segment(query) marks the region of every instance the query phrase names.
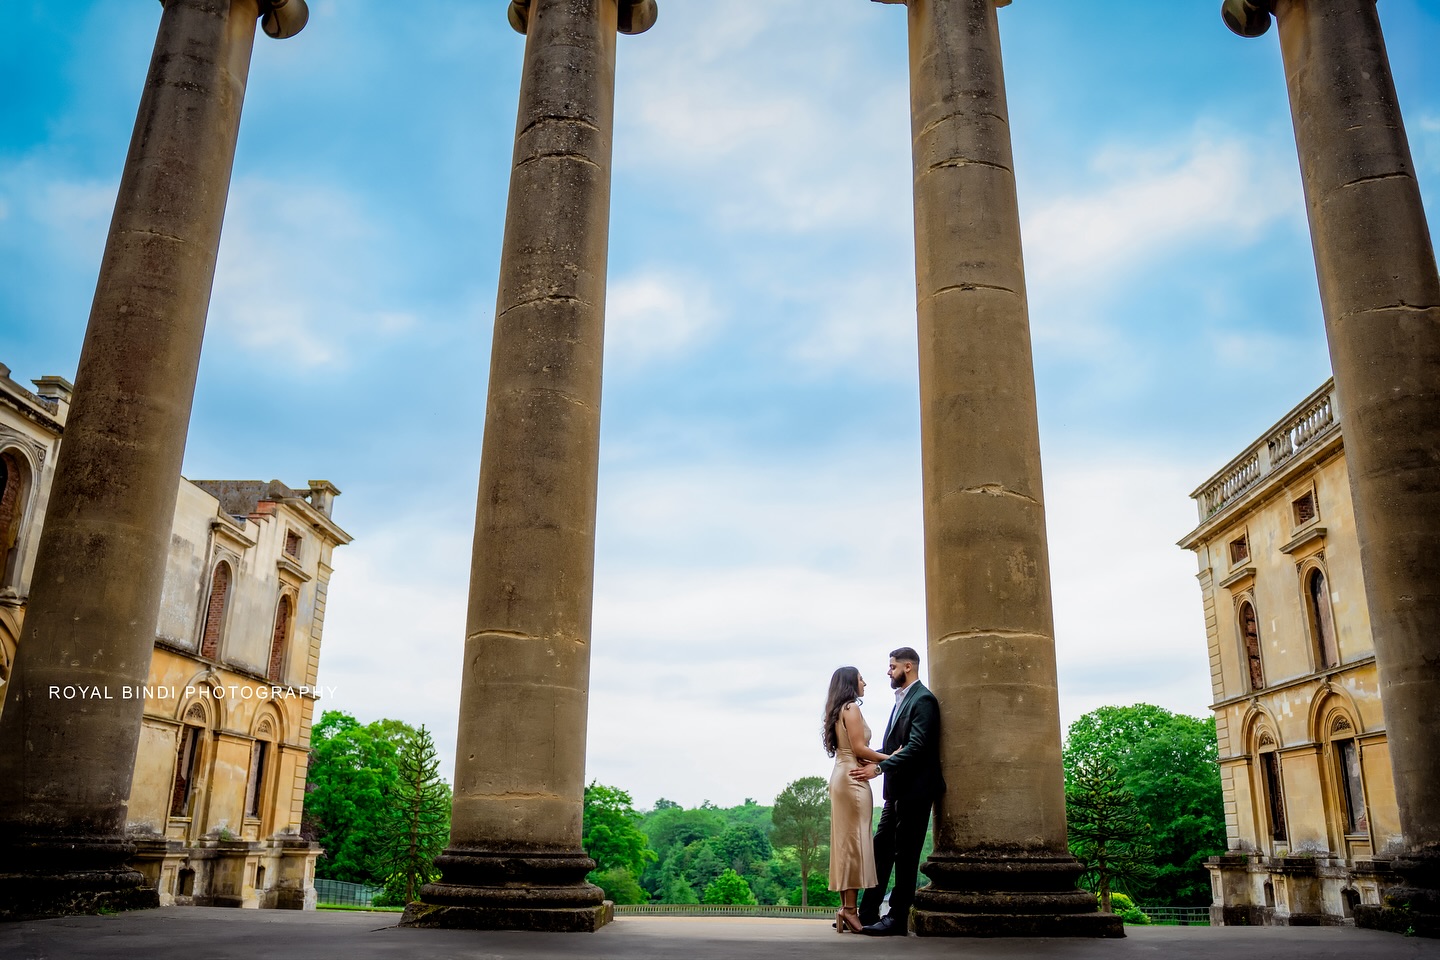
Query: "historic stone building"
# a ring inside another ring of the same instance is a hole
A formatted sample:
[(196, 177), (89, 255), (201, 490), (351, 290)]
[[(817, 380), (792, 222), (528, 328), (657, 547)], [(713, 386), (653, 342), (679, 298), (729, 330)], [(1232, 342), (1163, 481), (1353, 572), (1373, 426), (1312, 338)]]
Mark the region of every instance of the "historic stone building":
[(1192, 494), (1199, 507), (1200, 525), (1179, 544), (1196, 552), (1206, 620), (1228, 839), (1228, 854), (1211, 860), (1214, 921), (1232, 924), (1307, 924), (1347, 922), (1358, 904), (1380, 905), (1386, 889), (1397, 882), (1388, 865), (1403, 845), (1345, 456), (1341, 419), (1332, 382), (1328, 382)]
[[(127, 837), (138, 849), (132, 864), (156, 886), (161, 902), (253, 907), (305, 908), (314, 906), (313, 867), (320, 848), (299, 836), (320, 645), (332, 550), (351, 539), (330, 517), (337, 488), (323, 480), (296, 491), (276, 481), (181, 481), (177, 492), (160, 610), (148, 678), (143, 686), (67, 686), (49, 691), (55, 699), (144, 699), (144, 717), (128, 806)], [(8, 680), (25, 611), (53, 470), (68, 410), (71, 386), (58, 376), (37, 379), (35, 393), (18, 386), (0, 366), (0, 548), (6, 550), (0, 592), (0, 680)]]

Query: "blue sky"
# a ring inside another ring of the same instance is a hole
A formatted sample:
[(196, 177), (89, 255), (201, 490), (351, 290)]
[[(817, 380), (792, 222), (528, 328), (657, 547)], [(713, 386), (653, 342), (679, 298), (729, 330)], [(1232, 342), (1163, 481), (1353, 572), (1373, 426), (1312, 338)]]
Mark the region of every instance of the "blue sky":
[[(924, 639), (905, 20), (902, 8), (855, 0), (664, 0), (653, 31), (620, 40), (588, 775), (630, 789), (639, 803), (768, 800), (789, 780), (829, 769), (817, 740), (820, 705), (833, 667), (852, 662), (880, 685), (866, 710), (877, 731), (885, 720), (884, 653)], [(506, 26), (503, 2), (312, 0), (311, 25), (292, 41), (257, 40), (184, 470), (192, 478), (332, 479), (343, 491), (335, 516), (357, 539), (337, 555), (321, 668), (332, 708), (429, 724), (450, 761), (491, 325), (523, 40)], [(1152, 702), (1203, 715), (1210, 690), (1194, 559), (1173, 544), (1195, 524), (1189, 492), (1324, 379), (1328, 363), (1276, 34), (1245, 42), (1223, 28), (1215, 1), (1127, 5), (1122, 15), (1070, 0), (1019, 0), (1001, 12), (1036, 355), (1064, 722), (1104, 703)], [(0, 54), (0, 353), (17, 380), (74, 373), (108, 221), (161, 6), (124, 0), (11, 2)], [(1385, 0), (1379, 6), (1428, 210), (1440, 203), (1440, 0)]]

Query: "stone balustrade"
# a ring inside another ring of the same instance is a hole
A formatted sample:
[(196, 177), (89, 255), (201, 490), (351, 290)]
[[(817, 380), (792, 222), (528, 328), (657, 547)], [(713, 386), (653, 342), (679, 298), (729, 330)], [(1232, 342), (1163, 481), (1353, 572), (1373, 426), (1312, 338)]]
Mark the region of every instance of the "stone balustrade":
[(1244, 495), (1266, 477), (1282, 467), (1303, 451), (1340, 428), (1333, 379), (1327, 381), (1260, 438), (1192, 494), (1197, 503), (1199, 518), (1202, 523)]

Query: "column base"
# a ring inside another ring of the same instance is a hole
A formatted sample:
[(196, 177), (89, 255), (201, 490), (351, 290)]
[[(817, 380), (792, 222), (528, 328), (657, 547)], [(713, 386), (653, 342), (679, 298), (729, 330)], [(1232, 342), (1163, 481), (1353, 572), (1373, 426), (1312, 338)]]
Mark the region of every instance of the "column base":
[(0, 922), (160, 907), (158, 891), (146, 876), (126, 864), (135, 853), (135, 845), (113, 838), (66, 838), (48, 837), (42, 840), (15, 838), (0, 846)]
[(1057, 937), (1124, 938), (1123, 922), (1116, 915), (1098, 913), (1095, 895), (1075, 887), (1082, 868), (1078, 862), (1069, 857), (993, 856), (932, 857), (921, 868), (932, 882), (916, 892), (913, 925), (918, 936), (985, 937)]
[(596, 863), (582, 854), (512, 854), (451, 849), (435, 860), (442, 873), (442, 881), (423, 886), (420, 899), (407, 906), (401, 921), (401, 927), (535, 931), (540, 932), (593, 932), (613, 920), (613, 904), (604, 900), (603, 890), (584, 879)]
[(538, 932), (585, 933), (594, 932), (614, 919), (613, 904), (607, 900), (595, 907), (567, 908), (511, 908), (492, 906), (476, 906), (434, 905), (417, 900), (406, 907), (399, 926), (406, 927), (440, 929), (518, 930)]
[(1402, 877), (1402, 883), (1386, 891), (1381, 905), (1357, 905), (1354, 910), (1355, 926), (1421, 937), (1440, 938), (1440, 850), (1393, 860), (1390, 867)]

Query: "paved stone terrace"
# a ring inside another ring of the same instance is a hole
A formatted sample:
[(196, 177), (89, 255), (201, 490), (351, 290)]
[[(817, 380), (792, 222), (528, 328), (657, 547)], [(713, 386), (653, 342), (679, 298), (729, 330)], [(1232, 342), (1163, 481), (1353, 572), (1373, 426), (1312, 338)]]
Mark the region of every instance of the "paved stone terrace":
[(877, 939), (837, 934), (822, 921), (742, 918), (623, 918), (596, 934), (537, 934), (490, 932), (402, 930), (394, 926), (399, 914), (228, 910), (215, 908), (167, 908), (154, 911), (0, 925), (0, 958), (19, 960), (82, 960), (141, 957), (158, 960), (256, 960), (260, 958), (363, 960), (413, 957), (428, 960), (587, 960), (720, 960), (884, 958), (1057, 958), (1061, 960), (1131, 960), (1145, 958), (1172, 960), (1243, 960), (1257, 956), (1271, 960), (1395, 960), (1440, 956), (1440, 943), (1348, 928), (1126, 928), (1131, 935), (1122, 941)]

